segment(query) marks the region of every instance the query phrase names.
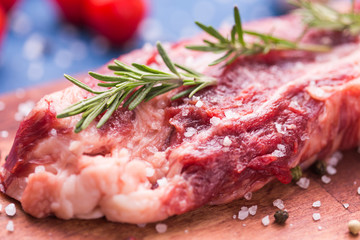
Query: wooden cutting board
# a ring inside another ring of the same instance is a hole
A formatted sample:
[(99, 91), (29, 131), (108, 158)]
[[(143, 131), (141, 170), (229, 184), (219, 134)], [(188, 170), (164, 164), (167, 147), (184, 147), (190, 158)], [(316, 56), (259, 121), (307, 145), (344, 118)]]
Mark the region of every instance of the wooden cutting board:
[[(352, 219), (360, 219), (360, 197), (357, 193), (357, 189), (360, 185), (360, 155), (354, 151), (344, 152), (344, 157), (337, 167), (337, 174), (331, 177), (331, 181), (328, 185), (321, 182), (320, 177), (308, 171), (304, 174), (311, 179), (310, 187), (306, 190), (300, 188), (294, 184), (284, 185), (276, 181), (269, 184), (259, 191), (255, 193), (250, 201), (242, 199), (225, 205), (217, 206), (205, 206), (199, 209), (180, 216), (174, 216), (162, 222), (168, 225), (167, 232), (162, 234), (156, 232), (154, 222), (141, 229), (136, 225), (107, 222), (105, 219), (91, 220), (62, 220), (51, 217), (43, 219), (36, 219), (23, 212), (18, 202), (0, 194), (0, 202), (3, 207), (12, 202), (16, 203), (17, 211), (16, 215), (10, 218), (2, 211), (0, 215), (0, 239), (35, 239), (39, 240), (46, 239), (118, 239), (217, 239), (350, 239), (355, 237), (348, 233), (347, 222)], [(5, 109), (0, 112), (0, 132), (4, 130), (9, 131), (9, 136), (5, 138), (0, 136), (1, 165), (3, 163), (6, 155), (11, 147), (19, 122), (13, 119), (19, 104), (28, 100), (38, 101), (45, 94), (64, 88), (68, 83), (59, 82), (51, 85), (26, 90), (23, 94), (12, 93), (0, 96), (0, 100), (6, 104)], [(279, 225), (274, 223), (273, 215), (277, 209), (271, 203), (278, 198), (282, 199), (290, 216), (285, 225)], [(255, 216), (250, 216), (243, 221), (233, 219), (233, 215), (237, 214), (242, 206), (248, 206), (257, 205), (258, 209)], [(14, 221), (15, 231), (11, 233), (5, 230), (9, 219)], [(265, 215), (270, 215), (271, 224), (266, 227), (262, 225), (261, 220)], [(312, 213), (321, 213), (321, 219), (315, 222), (312, 218)], [(321, 207), (317, 209), (312, 207), (312, 203), (321, 200)], [(343, 207), (344, 203), (350, 204), (348, 210)]]

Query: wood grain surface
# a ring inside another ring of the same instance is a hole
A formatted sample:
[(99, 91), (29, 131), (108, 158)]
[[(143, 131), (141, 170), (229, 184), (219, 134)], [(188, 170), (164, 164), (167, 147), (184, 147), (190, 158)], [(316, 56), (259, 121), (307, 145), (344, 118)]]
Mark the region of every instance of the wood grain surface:
[[(161, 239), (289, 239), (293, 240), (300, 239), (348, 239), (359, 238), (348, 233), (347, 222), (352, 219), (360, 219), (360, 197), (357, 193), (357, 189), (360, 185), (360, 155), (355, 151), (344, 152), (344, 157), (337, 167), (337, 174), (331, 177), (332, 181), (328, 184), (322, 183), (320, 177), (308, 171), (304, 174), (311, 179), (310, 187), (306, 190), (300, 188), (294, 184), (284, 185), (276, 181), (269, 184), (254, 194), (252, 199), (248, 201), (243, 199), (235, 201), (229, 204), (217, 206), (206, 206), (180, 216), (175, 216), (163, 221), (168, 227), (166, 233), (160, 234), (156, 232), (155, 227), (156, 223), (147, 224), (146, 227), (141, 228), (136, 225), (107, 222), (105, 219), (89, 220), (62, 220), (51, 217), (43, 219), (36, 219), (23, 212), (18, 202), (0, 194), (0, 203), (4, 207), (11, 202), (16, 203), (17, 211), (15, 217), (7, 217), (3, 210), (0, 214), (0, 239), (64, 239), (68, 240), (75, 239)], [(24, 95), (19, 97), (12, 93), (0, 96), (0, 101), (5, 102), (5, 109), (0, 112), (0, 132), (4, 130), (10, 132), (7, 138), (0, 137), (1, 164), (3, 164), (6, 155), (11, 147), (19, 122), (15, 121), (14, 116), (20, 103), (30, 100), (37, 101), (44, 95), (63, 88), (67, 83), (59, 82), (51, 85), (26, 90)], [(282, 199), (290, 216), (285, 225), (275, 225), (273, 215), (277, 209), (271, 203), (278, 198)], [(233, 215), (237, 214), (242, 206), (258, 205), (256, 216), (250, 216), (243, 221), (233, 219)], [(6, 232), (6, 226), (9, 220), (14, 220), (15, 232)], [(261, 224), (261, 220), (266, 214), (270, 216), (271, 224), (266, 227)], [(321, 219), (315, 222), (312, 218), (312, 213), (321, 213)], [(312, 207), (312, 202), (321, 200), (321, 207), (317, 209)], [(343, 207), (344, 203), (350, 204), (348, 210)]]

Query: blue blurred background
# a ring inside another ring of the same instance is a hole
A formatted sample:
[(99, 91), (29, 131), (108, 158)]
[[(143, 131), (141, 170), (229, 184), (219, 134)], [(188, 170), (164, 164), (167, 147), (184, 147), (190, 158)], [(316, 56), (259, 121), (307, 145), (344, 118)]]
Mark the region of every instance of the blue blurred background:
[(235, 4), (239, 6), (243, 20), (248, 21), (281, 13), (278, 2), (282, 0), (149, 0), (149, 8), (147, 16), (140, 27), (136, 38), (121, 48), (111, 48), (107, 41), (103, 37), (75, 27), (62, 21), (54, 3), (50, 0), (22, 0), (12, 12), (8, 22), (8, 27), (5, 38), (0, 51), (0, 94), (11, 91), (61, 79), (64, 73), (73, 74), (95, 69), (121, 54), (142, 46), (147, 42), (154, 43), (158, 40), (163, 41), (174, 41), (195, 35), (199, 30), (194, 24), (194, 20), (218, 27), (225, 22), (232, 23), (232, 9)]

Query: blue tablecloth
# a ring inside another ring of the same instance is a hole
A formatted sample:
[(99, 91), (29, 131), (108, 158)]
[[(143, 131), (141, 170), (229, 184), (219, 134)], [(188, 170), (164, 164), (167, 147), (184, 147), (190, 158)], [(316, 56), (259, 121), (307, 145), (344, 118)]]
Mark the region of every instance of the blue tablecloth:
[(149, 0), (149, 10), (148, 15), (139, 30), (137, 37), (123, 48), (115, 49), (110, 49), (106, 41), (101, 37), (87, 31), (78, 29), (61, 21), (52, 0), (22, 0), (9, 17), (8, 30), (0, 51), (0, 94), (6, 92), (60, 79), (64, 73), (73, 74), (90, 70), (102, 65), (121, 54), (142, 46), (146, 42), (153, 43), (157, 40), (166, 41), (173, 41), (196, 34), (200, 30), (193, 24), (195, 20), (218, 27), (225, 21), (232, 22), (232, 10), (235, 3), (239, 6), (243, 20), (248, 21), (277, 14), (278, 10), (275, 3), (279, 0)]

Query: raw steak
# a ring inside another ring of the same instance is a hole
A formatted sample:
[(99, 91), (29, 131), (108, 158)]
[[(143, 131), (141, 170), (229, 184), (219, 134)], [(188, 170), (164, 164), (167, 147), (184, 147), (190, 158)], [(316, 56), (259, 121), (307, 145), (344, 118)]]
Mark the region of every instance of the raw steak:
[[(348, 149), (358, 145), (360, 138), (360, 52), (358, 39), (344, 36), (339, 33), (312, 31), (304, 38), (304, 42), (332, 44), (333, 50), (328, 53), (315, 53), (295, 51), (273, 52), (265, 55), (241, 58), (229, 66), (207, 66), (219, 55), (185, 50), (183, 45), (200, 43), (203, 36), (167, 46), (170, 57), (175, 61), (217, 78), (220, 82), (217, 86), (205, 89), (191, 99), (185, 98), (171, 103), (170, 98), (174, 92), (160, 96), (147, 103), (143, 103), (133, 111), (119, 109), (101, 129), (95, 129), (96, 121), (78, 135), (72, 131), (80, 116), (62, 119), (55, 118), (64, 108), (92, 95), (74, 86), (44, 97), (21, 124), (16, 136), (13, 146), (1, 173), (1, 183), (6, 194), (20, 201), (25, 211), (36, 217), (44, 217), (53, 214), (62, 219), (79, 218), (98, 218), (104, 216), (111, 221), (142, 223), (163, 220), (170, 216), (183, 213), (206, 204), (222, 204), (241, 197), (246, 193), (255, 191), (275, 178), (286, 184), (291, 182), (290, 169), (300, 164), (304, 169), (317, 159), (325, 159), (337, 149)], [(248, 24), (247, 28), (295, 40), (303, 28), (300, 19), (292, 14), (284, 17), (268, 19)], [(147, 46), (119, 58), (127, 63), (137, 62), (165, 69), (154, 47)], [(93, 86), (98, 82), (88, 77), (81, 80)], [(99, 70), (104, 73), (110, 72), (104, 68)]]

